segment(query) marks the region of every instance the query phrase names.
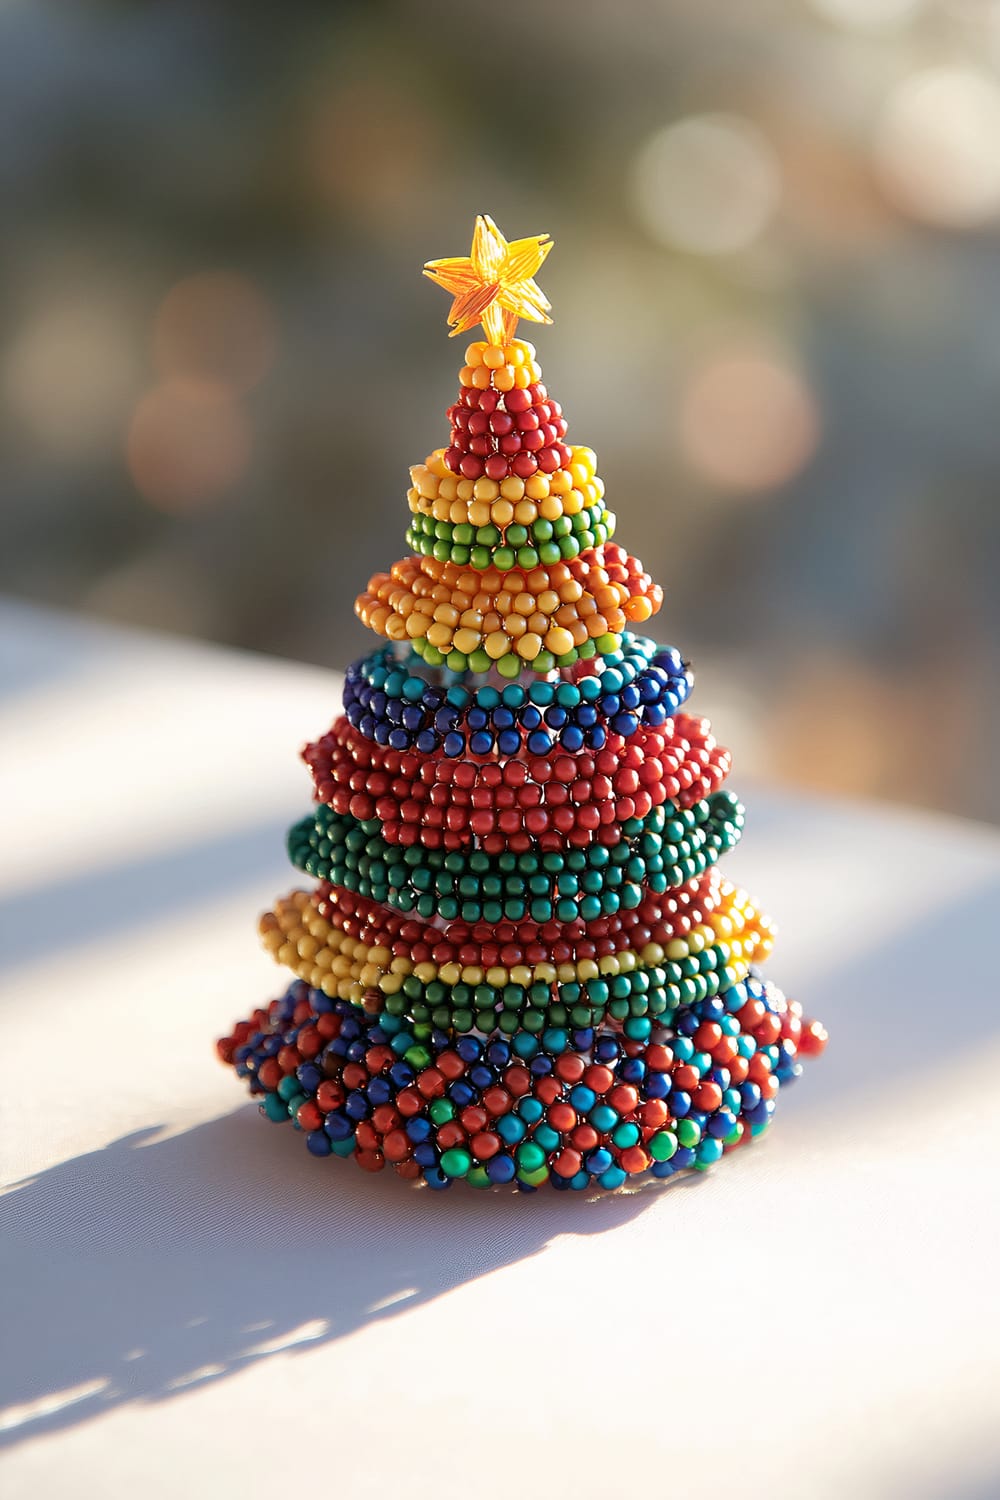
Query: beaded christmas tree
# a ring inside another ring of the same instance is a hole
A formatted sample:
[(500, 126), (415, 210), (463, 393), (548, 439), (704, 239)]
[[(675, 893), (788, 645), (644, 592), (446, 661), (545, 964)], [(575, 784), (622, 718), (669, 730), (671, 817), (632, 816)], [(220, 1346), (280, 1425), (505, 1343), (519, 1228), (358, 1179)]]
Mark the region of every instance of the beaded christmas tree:
[(388, 643), (347, 670), (343, 715), (305, 752), (317, 803), (289, 834), (291, 862), (319, 882), (312, 891), (296, 890), (260, 920), (263, 943), (296, 978), (284, 995), (239, 1024), (217, 1047), (275, 1123), (293, 1121), (310, 1151), (444, 1188), (460, 1177), (476, 1187), (607, 1189), (705, 1167), (768, 1127), (778, 1092), (826, 1036), (753, 967), (771, 952), (773, 927), (748, 896), (721, 877), (716, 863), (740, 838), (744, 809), (722, 785), (731, 763), (704, 720), (681, 712), (693, 679), (680, 655), (635, 632), (660, 606), (662, 594), (636, 560), (610, 541), (616, 528), (591, 449), (566, 444), (566, 420), (542, 383), (534, 346), (514, 336), (518, 319), (551, 322), (535, 276), (552, 245), (546, 235), (508, 243), (489, 218), (478, 218), (470, 257), (431, 262), (424, 272), (453, 294), (452, 336), (481, 324), (487, 337), (468, 346), (448, 444), (411, 469), (409, 556), (372, 579), (355, 604), (360, 618)]

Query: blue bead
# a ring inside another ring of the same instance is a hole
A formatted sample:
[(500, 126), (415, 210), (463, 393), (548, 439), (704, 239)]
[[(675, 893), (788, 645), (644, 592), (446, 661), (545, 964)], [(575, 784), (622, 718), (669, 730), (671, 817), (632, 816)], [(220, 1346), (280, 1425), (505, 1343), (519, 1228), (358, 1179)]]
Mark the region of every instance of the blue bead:
[(545, 710), (544, 721), (549, 728), (558, 729), (563, 727), (568, 721), (568, 714), (566, 710), (560, 706), (554, 705)]
[(599, 724), (595, 724), (594, 726), (586, 731), (585, 739), (588, 748), (595, 749), (600, 749), (604, 747), (607, 737), (606, 732), (603, 726)]
[(584, 1161), (589, 1173), (598, 1176), (614, 1165), (614, 1160), (611, 1153), (605, 1148), (596, 1148), (585, 1156)]
[(735, 1117), (727, 1110), (721, 1109), (708, 1118), (707, 1127), (708, 1131), (711, 1136), (721, 1139), (730, 1134), (736, 1123)]
[(348, 1095), (344, 1105), (344, 1109), (349, 1117), (354, 1120), (366, 1119), (371, 1114), (371, 1107), (365, 1095), (356, 1089)]
[(370, 1082), (365, 1091), (368, 1098), (372, 1105), (376, 1107), (388, 1103), (394, 1096), (394, 1091), (389, 1080), (381, 1077), (376, 1077)]
[(574, 1031), (572, 1039), (574, 1048), (581, 1051), (589, 1050), (593, 1044), (594, 1038), (594, 1028), (583, 1028), (578, 1030)]
[(542, 1118), (545, 1109), (540, 1100), (530, 1097), (526, 1097), (520, 1101), (517, 1107), (517, 1113), (527, 1124), (533, 1124)]
[(414, 1149), (414, 1159), (423, 1167), (435, 1167), (438, 1157), (437, 1149), (429, 1140), (416, 1145)]
[(538, 728), (542, 722), (542, 716), (538, 708), (529, 703), (523, 710), (521, 714), (521, 722), (524, 728), (530, 731)]
[(528, 735), (527, 748), (530, 754), (538, 756), (547, 755), (553, 747), (551, 738), (545, 730), (535, 730)]
[(511, 710), (505, 707), (501, 706), (494, 711), (491, 717), (493, 726), (497, 730), (499, 730), (512, 727), (515, 723), (515, 718)]
[(613, 1037), (603, 1036), (598, 1040), (595, 1050), (596, 1059), (604, 1064), (617, 1059), (620, 1053), (619, 1045)]
[(578, 1084), (570, 1091), (570, 1104), (579, 1112), (586, 1113), (595, 1105), (597, 1096), (593, 1090), (582, 1084)]
[(467, 1063), (475, 1062), (482, 1054), (482, 1044), (477, 1038), (470, 1036), (463, 1036), (458, 1041), (455, 1049), (460, 1057)]
[(636, 717), (629, 713), (618, 713), (611, 718), (611, 727), (614, 732), (624, 737), (628, 737), (635, 733), (639, 726)]
[(488, 1060), (494, 1067), (501, 1068), (506, 1067), (510, 1061), (511, 1051), (510, 1044), (502, 1040), (495, 1040), (488, 1046), (486, 1055)]
[(465, 737), (457, 731), (451, 731), (445, 735), (442, 747), (444, 754), (451, 758), (456, 758), (463, 754), (465, 747)]
[(483, 1064), (479, 1064), (470, 1069), (468, 1076), (470, 1083), (480, 1090), (487, 1088), (495, 1081), (496, 1074), (494, 1069)]
[(328, 1114), (324, 1122), (324, 1130), (331, 1140), (342, 1141), (354, 1135), (354, 1126), (351, 1120), (340, 1110), (335, 1110)]
[(677, 1118), (685, 1118), (691, 1111), (691, 1097), (686, 1091), (674, 1090), (671, 1096), (671, 1113)]
[(670, 1092), (672, 1081), (669, 1073), (659, 1073), (651, 1071), (645, 1081), (645, 1091), (648, 1099), (665, 1099)]
[(310, 1061), (299, 1066), (296, 1070), (296, 1076), (303, 1089), (308, 1093), (315, 1093), (324, 1076), (320, 1069)]
[(646, 1063), (640, 1058), (626, 1058), (620, 1069), (620, 1076), (625, 1082), (634, 1084), (643, 1082), (646, 1072)]
[(607, 1190), (615, 1190), (622, 1186), (626, 1179), (626, 1172), (618, 1166), (612, 1166), (602, 1173), (598, 1178), (600, 1185)]
[(552, 1073), (554, 1066), (553, 1060), (549, 1057), (544, 1055), (538, 1055), (532, 1059), (529, 1067), (533, 1076), (537, 1078), (547, 1076)]
[(666, 1179), (674, 1175), (676, 1168), (674, 1164), (674, 1158), (669, 1161), (653, 1161), (650, 1169), (653, 1176), (659, 1179)]
[(486, 1172), (490, 1181), (495, 1184), (506, 1184), (513, 1180), (516, 1174), (516, 1165), (512, 1157), (505, 1154), (497, 1154), (486, 1163)]
[(413, 1143), (418, 1145), (430, 1139), (433, 1132), (433, 1126), (427, 1118), (420, 1116), (414, 1116), (409, 1119), (404, 1127), (406, 1135)]
[(503, 756), (513, 756), (519, 752), (521, 743), (520, 733), (515, 729), (508, 729), (500, 730), (497, 740), (497, 748)]
[(424, 729), (417, 737), (415, 744), (415, 748), (423, 754), (430, 754), (437, 748), (437, 738), (434, 731), (430, 729)]
[(557, 1191), (568, 1191), (571, 1185), (570, 1180), (563, 1178), (559, 1173), (552, 1173), (549, 1179), (549, 1183), (552, 1188)]
[(473, 731), (483, 729), (487, 727), (489, 721), (489, 717), (485, 710), (477, 706), (470, 709), (466, 718), (466, 725), (468, 729)]
[(560, 743), (569, 753), (576, 753), (583, 748), (585, 737), (583, 732), (577, 725), (567, 725), (562, 731), (560, 738)]
[(443, 1175), (437, 1167), (431, 1166), (427, 1166), (424, 1171), (424, 1178), (430, 1188), (437, 1190), (445, 1190), (451, 1187), (452, 1183), (452, 1179)]
[(319, 1156), (325, 1156), (330, 1154), (331, 1148), (330, 1140), (323, 1129), (306, 1133), (306, 1148), (313, 1154)]
[(594, 705), (586, 702), (579, 705), (575, 716), (578, 724), (584, 728), (590, 727), (596, 723), (598, 719), (598, 711)]
[(458, 1108), (463, 1109), (475, 1102), (478, 1098), (480, 1092), (466, 1081), (459, 1079), (452, 1083), (448, 1090), (448, 1095)]
[(469, 744), (470, 751), (475, 755), (485, 756), (491, 753), (494, 743), (492, 734), (484, 730), (475, 731), (470, 737)]

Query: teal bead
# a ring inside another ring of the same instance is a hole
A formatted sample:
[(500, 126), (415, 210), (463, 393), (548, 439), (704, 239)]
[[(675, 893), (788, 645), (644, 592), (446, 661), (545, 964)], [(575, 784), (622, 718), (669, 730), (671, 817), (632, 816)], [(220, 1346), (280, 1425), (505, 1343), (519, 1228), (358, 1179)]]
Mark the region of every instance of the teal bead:
[(278, 1093), (267, 1093), (261, 1103), (261, 1108), (269, 1120), (275, 1123), (283, 1123), (289, 1120), (287, 1105)]

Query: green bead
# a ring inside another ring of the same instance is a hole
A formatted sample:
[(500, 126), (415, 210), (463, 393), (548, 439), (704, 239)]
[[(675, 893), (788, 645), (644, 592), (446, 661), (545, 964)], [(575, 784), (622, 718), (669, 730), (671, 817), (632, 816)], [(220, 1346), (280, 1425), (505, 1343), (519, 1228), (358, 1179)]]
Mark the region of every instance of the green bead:
[(428, 1049), (419, 1045), (417, 1045), (408, 1049), (404, 1055), (407, 1062), (418, 1072), (430, 1066), (432, 1060), (432, 1055)]
[(470, 1186), (480, 1189), (484, 1189), (488, 1188), (492, 1185), (485, 1167), (480, 1164), (471, 1168), (466, 1176), (466, 1180)]
[(444, 1099), (436, 1099), (429, 1105), (428, 1114), (434, 1124), (440, 1126), (454, 1117), (456, 1112), (454, 1104), (450, 1100)]
[(546, 1154), (543, 1149), (532, 1141), (524, 1141), (517, 1149), (517, 1162), (523, 1172), (531, 1173), (536, 1172), (545, 1166)]
[(442, 1155), (440, 1163), (441, 1171), (446, 1175), (453, 1178), (460, 1178), (465, 1176), (469, 1171), (472, 1165), (472, 1158), (469, 1152), (460, 1147), (456, 1147), (445, 1151)]
[(484, 673), (489, 671), (492, 665), (492, 660), (484, 650), (480, 649), (470, 654), (469, 659), (469, 668), (472, 672), (479, 673)]
[(518, 1179), (529, 1186), (538, 1187), (548, 1180), (549, 1174), (548, 1167), (544, 1165), (532, 1171), (519, 1170), (517, 1174)]
[(520, 674), (522, 663), (521, 658), (513, 654), (508, 654), (503, 656), (495, 663), (497, 671), (501, 676), (512, 679), (517, 678)]
[(684, 1118), (677, 1123), (676, 1130), (677, 1139), (681, 1146), (689, 1149), (695, 1147), (701, 1139), (701, 1129), (692, 1119)]
[(649, 1143), (649, 1151), (655, 1161), (665, 1161), (672, 1158), (678, 1147), (678, 1139), (671, 1131), (661, 1131), (652, 1137)]
[(493, 564), (499, 571), (504, 572), (512, 570), (515, 565), (515, 554), (513, 550), (506, 546), (498, 547), (493, 555)]
[(477, 545), (471, 549), (470, 556), (470, 562), (472, 567), (479, 571), (486, 571), (491, 565), (493, 560), (491, 554), (487, 548), (482, 546)]

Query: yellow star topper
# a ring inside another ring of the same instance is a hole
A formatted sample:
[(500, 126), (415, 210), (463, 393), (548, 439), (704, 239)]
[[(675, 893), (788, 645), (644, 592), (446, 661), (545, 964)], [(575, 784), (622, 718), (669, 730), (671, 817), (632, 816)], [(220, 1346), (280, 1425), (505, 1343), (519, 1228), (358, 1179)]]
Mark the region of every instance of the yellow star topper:
[(546, 324), (551, 322), (548, 312), (551, 305), (533, 279), (552, 247), (551, 238), (545, 234), (508, 242), (489, 216), (479, 215), (476, 220), (470, 256), (436, 260), (425, 264), (424, 274), (453, 294), (454, 299), (448, 318), (452, 338), (481, 323), (490, 344), (501, 345), (513, 338), (519, 317)]

